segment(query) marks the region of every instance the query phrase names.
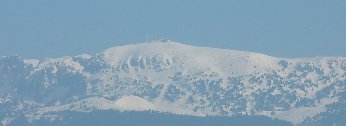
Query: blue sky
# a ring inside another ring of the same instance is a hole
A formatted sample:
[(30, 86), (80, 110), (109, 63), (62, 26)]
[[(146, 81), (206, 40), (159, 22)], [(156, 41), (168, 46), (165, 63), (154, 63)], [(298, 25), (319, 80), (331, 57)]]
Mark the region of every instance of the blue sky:
[(18, 55), (28, 58), (35, 58), (56, 57), (86, 53), (94, 55), (98, 52), (109, 47), (158, 39), (168, 39), (192, 45), (258, 52), (273, 56), (282, 57), (341, 56), (346, 56), (346, 0), (340, 0), (224, 0), (118, 0), (105, 0), (99, 1), (89, 0), (0, 0), (0, 55)]

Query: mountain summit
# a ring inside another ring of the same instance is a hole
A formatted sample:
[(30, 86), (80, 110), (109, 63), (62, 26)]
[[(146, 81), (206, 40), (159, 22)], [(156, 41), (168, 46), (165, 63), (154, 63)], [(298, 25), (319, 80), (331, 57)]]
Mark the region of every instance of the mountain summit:
[(115, 47), (107, 49), (94, 56), (85, 54), (77, 56), (52, 59), (41, 61), (33, 59), (26, 59), (16, 56), (0, 56), (0, 118), (2, 125), (10, 125), (22, 114), (28, 122), (45, 118), (55, 119), (60, 117), (51, 112), (75, 111), (80, 112), (90, 112), (96, 110), (143, 111), (148, 110), (171, 113), (181, 115), (206, 116), (227, 116), (232, 117), (238, 115), (262, 115), (277, 119), (285, 120), (297, 125), (312, 124), (320, 121), (334, 119), (331, 117), (341, 117), (345, 111), (346, 89), (346, 57), (325, 57), (290, 59), (273, 57), (257, 53), (186, 45), (170, 41), (165, 42), (159, 41)]

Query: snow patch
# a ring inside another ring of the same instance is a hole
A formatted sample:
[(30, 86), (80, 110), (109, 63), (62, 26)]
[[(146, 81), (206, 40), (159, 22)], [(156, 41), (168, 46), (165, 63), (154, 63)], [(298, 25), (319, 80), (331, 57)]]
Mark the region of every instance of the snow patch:
[(156, 108), (155, 105), (148, 101), (142, 98), (135, 96), (131, 95), (129, 96), (125, 96), (116, 101), (115, 104), (116, 108), (120, 109), (121, 110), (132, 110), (139, 111), (150, 110), (154, 110)]
[(93, 57), (91, 55), (87, 54), (83, 54), (75, 56), (81, 58), (86, 59), (91, 59)]
[(325, 108), (321, 107), (301, 107), (303, 108), (292, 109), (288, 111), (278, 112), (277, 113), (279, 114), (275, 115), (275, 118), (288, 121), (294, 123), (292, 124), (296, 125), (302, 122), (307, 118), (309, 117), (313, 117), (319, 114), (320, 113), (325, 111)]
[(1, 119), (1, 122), (2, 126), (9, 126), (10, 124), (14, 119), (12, 118), (5, 117), (5, 119), (4, 117), (2, 121)]
[(308, 107), (294, 108), (288, 111), (276, 111), (274, 117), (278, 119), (285, 120), (291, 122), (295, 125), (302, 123), (306, 118), (311, 118), (321, 113), (326, 111), (326, 107), (325, 106), (327, 105), (338, 101), (338, 98), (327, 98), (320, 100), (316, 107)]
[(31, 65), (35, 68), (39, 65), (40, 61), (36, 59), (26, 59), (24, 60), (23, 60), (25, 64), (30, 65)]

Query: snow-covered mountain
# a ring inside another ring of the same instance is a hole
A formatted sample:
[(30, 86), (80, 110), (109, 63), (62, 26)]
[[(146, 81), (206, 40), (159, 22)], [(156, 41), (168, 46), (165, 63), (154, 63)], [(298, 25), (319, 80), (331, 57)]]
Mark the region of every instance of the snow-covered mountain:
[(59, 118), (48, 113), (52, 112), (67, 111), (90, 112), (96, 110), (103, 110), (138, 111), (151, 110), (170, 113), (199, 116), (212, 115), (231, 116), (242, 115), (264, 115), (269, 117), (288, 121), (294, 124), (308, 125), (330, 117), (346, 117), (339, 113), (346, 112), (346, 75), (346, 57), (323, 57), (290, 59), (273, 57), (257, 53), (202, 47), (196, 47), (173, 42), (156, 41), (148, 43), (129, 45), (106, 49), (95, 56), (85, 54), (77, 56), (43, 60), (25, 59), (18, 56), (0, 56), (0, 120), (3, 126), (10, 124), (20, 115), (24, 115), (28, 121), (39, 120), (43, 118)]

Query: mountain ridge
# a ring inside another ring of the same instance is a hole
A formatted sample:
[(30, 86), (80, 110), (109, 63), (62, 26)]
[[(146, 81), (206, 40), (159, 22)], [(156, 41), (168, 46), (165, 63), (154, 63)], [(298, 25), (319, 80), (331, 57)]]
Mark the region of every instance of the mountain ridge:
[[(14, 113), (9, 116), (0, 116), (0, 120), (11, 118), (16, 118), (16, 113), (25, 113), (28, 119), (38, 119), (52, 117), (44, 114), (51, 110), (58, 111), (77, 111), (87, 109), (85, 111), (109, 109), (122, 109), (114, 103), (120, 100), (125, 106), (130, 105), (124, 99), (132, 104), (144, 104), (150, 106), (144, 109), (137, 106), (127, 107), (137, 111), (153, 109), (158, 111), (199, 116), (212, 115), (232, 116), (239, 115), (262, 115), (278, 119), (286, 120), (297, 125), (302, 123), (308, 119), (316, 117), (326, 112), (341, 111), (341, 110), (329, 107), (335, 104), (343, 104), (346, 99), (344, 95), (346, 79), (345, 75), (346, 67), (346, 57), (338, 57), (293, 58), (293, 59), (272, 57), (262, 54), (243, 51), (190, 46), (170, 41), (166, 42), (156, 41), (154, 42), (121, 46), (107, 49), (93, 56), (86, 54), (39, 61), (34, 59), (24, 59), (18, 56), (0, 56), (0, 110), (4, 113)], [(70, 104), (75, 106), (65, 109), (57, 109)], [(95, 98), (105, 99), (100, 101), (95, 100)], [(96, 104), (104, 104), (105, 106)]]

